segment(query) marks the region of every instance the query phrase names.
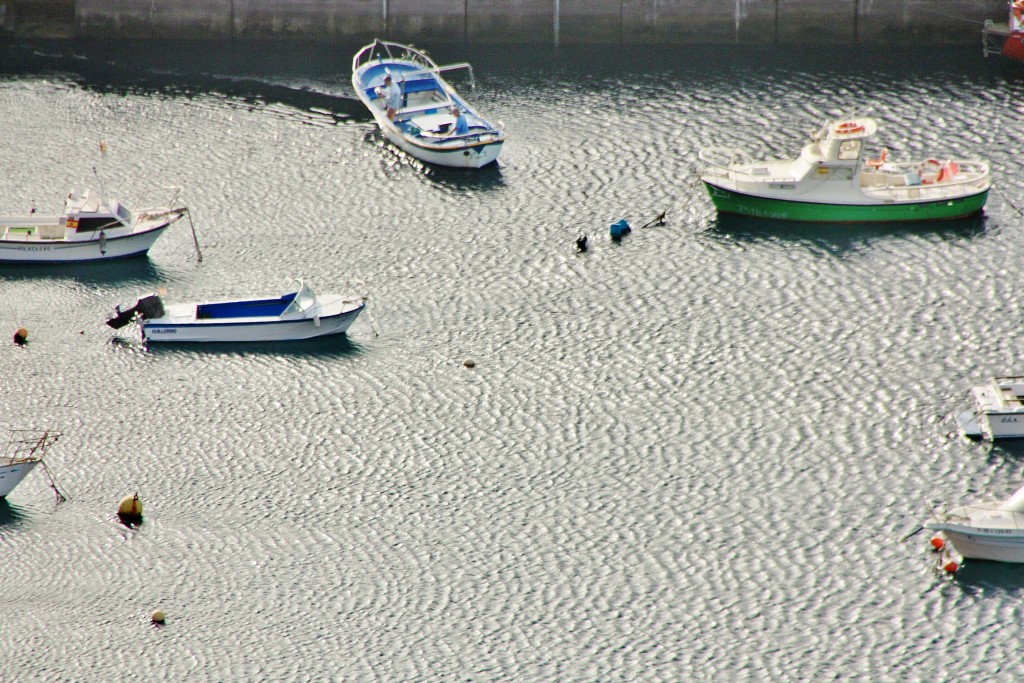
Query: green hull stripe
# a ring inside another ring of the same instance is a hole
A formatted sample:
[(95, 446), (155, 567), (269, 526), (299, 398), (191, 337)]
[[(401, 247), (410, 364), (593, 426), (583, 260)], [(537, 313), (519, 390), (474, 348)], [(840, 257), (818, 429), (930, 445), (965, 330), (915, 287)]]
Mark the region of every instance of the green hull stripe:
[(973, 214), (982, 209), (987, 199), (988, 190), (972, 196), (909, 204), (848, 205), (844, 204), (824, 204), (765, 198), (733, 192), (710, 184), (705, 181), (704, 185), (718, 211), (762, 218), (798, 221), (829, 222), (884, 222), (955, 219)]

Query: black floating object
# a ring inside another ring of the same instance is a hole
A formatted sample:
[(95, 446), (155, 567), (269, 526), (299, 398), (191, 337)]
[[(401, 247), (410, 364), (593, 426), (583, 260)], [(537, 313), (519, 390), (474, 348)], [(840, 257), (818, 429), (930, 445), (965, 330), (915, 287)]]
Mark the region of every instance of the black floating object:
[(575, 245), (578, 252), (585, 252), (587, 249), (588, 236), (584, 234), (577, 238), (575, 242)]

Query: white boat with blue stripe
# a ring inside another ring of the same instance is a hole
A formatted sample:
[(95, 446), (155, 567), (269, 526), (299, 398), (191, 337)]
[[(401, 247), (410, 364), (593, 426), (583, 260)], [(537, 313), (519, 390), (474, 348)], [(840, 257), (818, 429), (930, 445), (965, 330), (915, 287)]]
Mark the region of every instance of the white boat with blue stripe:
[(296, 280), (294, 287), (282, 296), (251, 299), (236, 299), (198, 303), (164, 304), (158, 294), (143, 297), (130, 309), (117, 311), (106, 323), (117, 330), (134, 320), (138, 321), (143, 339), (149, 342), (265, 342), (303, 340), (345, 333), (365, 306), (365, 297), (347, 298), (340, 295), (318, 295), (305, 283)]
[(496, 161), (506, 139), (502, 124), (495, 124), (484, 118), (457, 93), (440, 74), (455, 70), (468, 70), (472, 86), (472, 67), (467, 63), (439, 66), (421, 50), (402, 44), (377, 40), (359, 50), (352, 61), (352, 85), (359, 99), (368, 107), (384, 137), (410, 155), (427, 163), (456, 168), (480, 168)]

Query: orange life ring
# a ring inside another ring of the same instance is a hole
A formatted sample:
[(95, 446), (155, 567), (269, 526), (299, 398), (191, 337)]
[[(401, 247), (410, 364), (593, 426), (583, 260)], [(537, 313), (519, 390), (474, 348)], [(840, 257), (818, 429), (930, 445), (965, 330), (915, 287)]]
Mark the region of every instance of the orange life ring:
[(838, 134), (850, 134), (864, 131), (865, 129), (864, 125), (856, 121), (847, 121), (837, 124), (834, 129), (834, 132)]

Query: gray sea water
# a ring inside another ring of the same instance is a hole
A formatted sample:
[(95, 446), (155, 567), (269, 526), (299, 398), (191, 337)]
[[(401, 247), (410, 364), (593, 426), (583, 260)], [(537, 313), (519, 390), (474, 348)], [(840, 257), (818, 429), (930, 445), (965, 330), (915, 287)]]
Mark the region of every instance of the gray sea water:
[[(10, 43), (0, 46), (0, 119), (4, 170), (0, 214), (56, 211), (69, 190), (95, 185), (94, 165), (110, 195), (128, 199), (154, 186), (181, 185), (194, 220), (204, 260), (198, 261), (187, 225), (178, 223), (145, 257), (113, 265), (0, 268), (0, 424), (64, 431), (46, 463), (69, 500), (59, 503), (40, 469), (0, 505), (0, 679), (12, 681), (610, 681), (1007, 681), (1023, 675), (1024, 567), (969, 560), (953, 577), (939, 570), (924, 533), (905, 539), (933, 504), (1007, 495), (1024, 481), (1024, 448), (961, 440), (950, 415), (967, 406), (967, 390), (994, 374), (1024, 371), (1021, 316), (1024, 70), (974, 49), (789, 51), (711, 45), (674, 51), (432, 51), (439, 62), (473, 61), (477, 89), (455, 82), (486, 115), (504, 121), (511, 136), (497, 167), (462, 173), (425, 167), (388, 147), (349, 90), (351, 47)], [(868, 104), (892, 159), (958, 156), (990, 159), (996, 181), (983, 217), (935, 225), (809, 226), (719, 218), (696, 181), (696, 150), (708, 144), (742, 146), (755, 156), (792, 156), (824, 118)], [(277, 292), (300, 276), (320, 290), (369, 294), (369, 308), (343, 339), (283, 346), (145, 347), (130, 327), (115, 333), (102, 323), (114, 307), (162, 286), (168, 302)], [(621, 217), (640, 225), (665, 209), (668, 222), (610, 242), (607, 225)], [(145, 522), (126, 528), (114, 516), (120, 498), (138, 492)], [(18, 326), (30, 331), (24, 348), (9, 341)], [(577, 255), (572, 241), (585, 232), (592, 248)], [(158, 607), (168, 618), (161, 628), (148, 621)]]

